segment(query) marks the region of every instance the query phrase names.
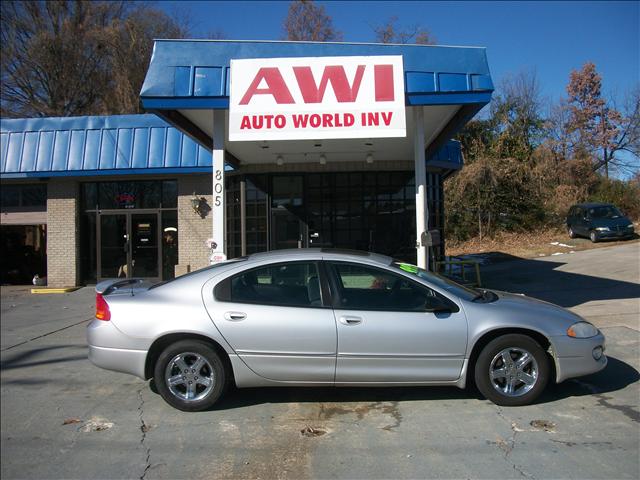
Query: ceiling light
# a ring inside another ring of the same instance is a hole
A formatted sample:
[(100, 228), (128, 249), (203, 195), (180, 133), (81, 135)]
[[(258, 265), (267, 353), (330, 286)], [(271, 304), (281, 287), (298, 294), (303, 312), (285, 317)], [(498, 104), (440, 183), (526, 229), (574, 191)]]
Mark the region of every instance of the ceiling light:
[(326, 161), (326, 156), (323, 154), (321, 154), (319, 158), (319, 163), (322, 165), (326, 165), (327, 159)]
[(276, 164), (279, 166), (282, 166), (284, 162), (283, 157), (280, 155), (278, 155), (276, 160)]
[(372, 164), (374, 161), (373, 155), (369, 153), (366, 157), (366, 163), (368, 164)]

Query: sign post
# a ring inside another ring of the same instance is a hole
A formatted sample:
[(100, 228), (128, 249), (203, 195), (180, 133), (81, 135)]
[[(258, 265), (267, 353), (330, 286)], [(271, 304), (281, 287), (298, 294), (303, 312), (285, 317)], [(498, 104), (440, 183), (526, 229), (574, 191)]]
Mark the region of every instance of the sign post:
[(212, 153), (213, 159), (212, 209), (213, 227), (212, 238), (210, 246), (211, 250), (210, 263), (212, 264), (221, 262), (227, 260), (225, 241), (225, 200), (224, 167), (224, 153), (225, 119), (224, 110), (213, 110), (213, 148)]
[(416, 235), (417, 265), (421, 268), (428, 269), (428, 248), (423, 239), (423, 235), (427, 232), (428, 206), (426, 199), (426, 191), (427, 185), (424, 128), (424, 113), (422, 105), (414, 108), (414, 150), (415, 172), (415, 182), (416, 194), (415, 198), (416, 212)]

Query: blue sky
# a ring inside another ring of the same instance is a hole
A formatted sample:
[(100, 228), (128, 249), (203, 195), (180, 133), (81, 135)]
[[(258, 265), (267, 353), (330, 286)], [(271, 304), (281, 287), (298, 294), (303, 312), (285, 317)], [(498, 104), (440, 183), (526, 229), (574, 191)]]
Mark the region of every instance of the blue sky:
[[(570, 71), (579, 68), (587, 61), (593, 61), (603, 78), (604, 93), (621, 96), (640, 81), (640, 1), (578, 2), (544, 1), (540, 2), (474, 1), (465, 2), (381, 1), (320, 1), (332, 18), (335, 27), (343, 33), (344, 41), (375, 41), (372, 26), (383, 24), (391, 15), (398, 17), (398, 26), (420, 25), (427, 28), (441, 45), (486, 46), (491, 73), (496, 84), (505, 76), (524, 70), (535, 70), (545, 97), (553, 101), (564, 95)], [(156, 4), (170, 14), (187, 12), (191, 19), (193, 32), (197, 37), (216, 30), (224, 32), (225, 38), (278, 40), (284, 38), (282, 25), (289, 5), (288, 1), (167, 1)]]

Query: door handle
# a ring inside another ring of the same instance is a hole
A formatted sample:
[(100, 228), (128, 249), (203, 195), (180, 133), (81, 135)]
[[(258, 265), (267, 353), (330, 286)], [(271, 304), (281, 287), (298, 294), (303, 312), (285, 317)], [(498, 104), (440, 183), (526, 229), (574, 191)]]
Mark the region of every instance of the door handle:
[(245, 319), (246, 318), (246, 314), (242, 312), (227, 312), (224, 314), (224, 318), (229, 321), (240, 321)]
[(357, 325), (362, 323), (362, 319), (361, 317), (353, 316), (342, 316), (340, 317), (339, 318), (339, 322), (345, 325)]

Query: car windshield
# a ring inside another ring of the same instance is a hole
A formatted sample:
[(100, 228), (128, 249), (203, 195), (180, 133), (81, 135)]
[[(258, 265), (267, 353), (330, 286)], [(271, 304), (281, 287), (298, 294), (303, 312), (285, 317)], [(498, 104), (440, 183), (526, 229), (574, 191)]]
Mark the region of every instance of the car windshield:
[(599, 206), (601, 207), (596, 207), (589, 209), (589, 213), (592, 218), (617, 218), (623, 215), (620, 212), (616, 207), (612, 206)]
[(414, 265), (400, 262), (394, 262), (392, 265), (404, 272), (412, 274), (429, 282), (442, 289), (447, 291), (460, 298), (467, 301), (472, 301), (482, 294), (480, 291), (461, 285), (450, 279), (441, 275), (425, 270)]

